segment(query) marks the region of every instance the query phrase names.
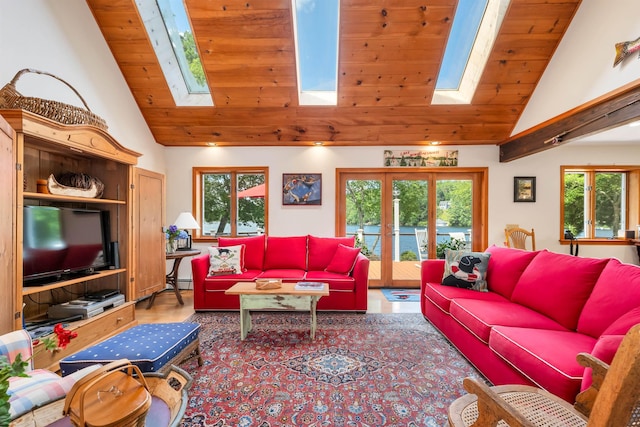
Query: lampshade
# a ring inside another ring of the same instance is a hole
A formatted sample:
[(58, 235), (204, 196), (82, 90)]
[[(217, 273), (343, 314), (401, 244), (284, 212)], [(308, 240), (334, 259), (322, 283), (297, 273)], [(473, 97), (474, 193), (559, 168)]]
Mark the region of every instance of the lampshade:
[(193, 216), (190, 212), (181, 212), (173, 224), (179, 229), (200, 229), (200, 227)]

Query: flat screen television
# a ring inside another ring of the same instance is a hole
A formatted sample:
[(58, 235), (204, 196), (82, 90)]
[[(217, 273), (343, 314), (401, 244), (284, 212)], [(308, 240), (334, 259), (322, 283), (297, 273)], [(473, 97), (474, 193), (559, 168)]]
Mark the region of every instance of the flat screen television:
[(84, 273), (108, 267), (110, 264), (109, 211), (43, 206), (24, 206), (23, 225), (23, 277), (25, 286), (36, 285), (45, 280), (68, 274)]

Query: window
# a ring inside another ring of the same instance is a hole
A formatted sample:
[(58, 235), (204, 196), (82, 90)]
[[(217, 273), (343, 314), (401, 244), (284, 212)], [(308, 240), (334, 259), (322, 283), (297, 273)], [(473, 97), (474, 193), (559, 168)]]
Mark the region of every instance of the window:
[(136, 5), (141, 16), (159, 62), (168, 84), (176, 105), (185, 106), (212, 106), (213, 102), (208, 88), (206, 79), (189, 21), (182, 0), (137, 0)]
[(222, 236), (245, 236), (266, 233), (268, 196), (267, 191), (267, 168), (194, 168), (193, 172), (195, 199), (194, 211), (202, 228), (196, 238), (203, 239), (212, 239)]
[(470, 104), (503, 20), (511, 0), (459, 0), (444, 56), (433, 97), (432, 104)]
[(299, 105), (337, 105), (337, 75), (339, 19), (339, 0), (293, 0), (294, 31), (298, 74)]
[[(561, 217), (563, 218), (563, 227), (561, 241), (564, 237), (567, 230), (578, 239), (605, 240), (616, 239), (624, 236), (624, 232), (628, 227), (630, 219), (628, 206), (638, 205), (638, 191), (631, 191), (631, 186), (637, 186), (638, 173), (638, 168), (622, 167), (596, 167), (562, 166), (561, 171), (562, 181), (561, 185), (562, 193)], [(636, 222), (638, 214), (636, 210), (634, 214)]]

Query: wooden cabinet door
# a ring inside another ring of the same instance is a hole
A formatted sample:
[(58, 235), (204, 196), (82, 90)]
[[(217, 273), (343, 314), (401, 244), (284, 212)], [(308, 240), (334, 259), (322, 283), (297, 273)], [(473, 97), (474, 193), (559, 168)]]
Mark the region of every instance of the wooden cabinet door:
[(162, 230), (165, 222), (165, 175), (139, 168), (134, 168), (133, 209), (133, 258), (132, 262), (133, 292), (133, 298), (137, 300), (164, 289), (166, 285), (165, 238)]
[(15, 255), (18, 248), (17, 230), (22, 231), (22, 224), (16, 224), (16, 210), (21, 208), (22, 204), (18, 205), (16, 194), (16, 177), (21, 174), (16, 171), (15, 133), (9, 124), (0, 115), (0, 187), (2, 191), (0, 195), (0, 273), (0, 326), (0, 335), (20, 328), (22, 320), (21, 315), (21, 303), (18, 299), (17, 284), (18, 276), (21, 280), (22, 274), (18, 272)]

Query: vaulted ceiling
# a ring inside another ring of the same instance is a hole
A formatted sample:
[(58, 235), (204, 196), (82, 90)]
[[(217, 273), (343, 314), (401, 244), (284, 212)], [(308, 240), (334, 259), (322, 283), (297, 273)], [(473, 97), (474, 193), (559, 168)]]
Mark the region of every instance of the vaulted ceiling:
[(581, 0), (512, 0), (471, 103), (466, 105), (430, 105), (456, 6), (457, 0), (340, 0), (338, 106), (302, 106), (298, 104), (295, 51), (291, 0), (184, 0), (215, 107), (180, 107), (176, 106), (133, 0), (86, 0), (156, 141), (164, 146), (203, 146), (210, 142), (232, 146), (296, 146), (321, 141), (326, 145), (410, 145), (438, 141), (442, 144), (497, 144), (507, 140), (579, 5)]

